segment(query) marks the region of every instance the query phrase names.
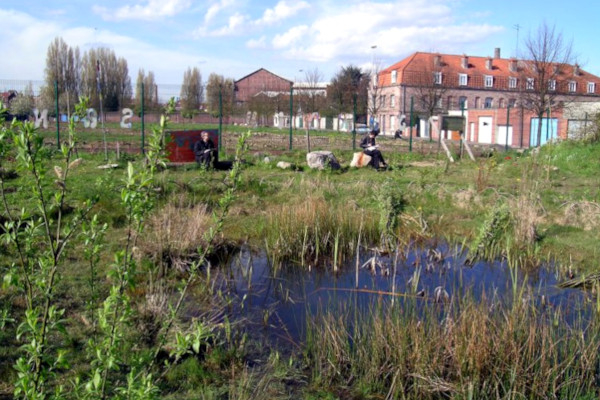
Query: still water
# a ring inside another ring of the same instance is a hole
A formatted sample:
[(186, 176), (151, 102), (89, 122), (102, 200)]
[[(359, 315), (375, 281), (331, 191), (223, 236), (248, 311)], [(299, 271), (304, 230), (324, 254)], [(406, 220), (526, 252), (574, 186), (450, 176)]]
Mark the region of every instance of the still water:
[(519, 292), (518, 301), (526, 301), (543, 310), (560, 309), (563, 317), (567, 320), (589, 313), (592, 298), (589, 293), (578, 289), (562, 289), (556, 286), (562, 279), (552, 266), (543, 266), (532, 271), (509, 268), (505, 261), (477, 262), (472, 265), (465, 265), (466, 253), (459, 248), (436, 244), (432, 247), (416, 247), (402, 250), (402, 254), (382, 254), (373, 249), (363, 249), (358, 257), (347, 260), (337, 268), (333, 268), (331, 259), (324, 260), (311, 266), (289, 265), (273, 268), (264, 252), (256, 252), (244, 247), (218, 268), (221, 280), (228, 293), (234, 296), (236, 306), (229, 311), (235, 317), (242, 317), (249, 332), (260, 332), (270, 338), (281, 338), (296, 344), (303, 340), (308, 316), (321, 312), (334, 312), (349, 311), (369, 312), (375, 303), (388, 307), (402, 307), (407, 298), (412, 298), (423, 304), (435, 304), (442, 308), (458, 296), (470, 296), (477, 301), (485, 301), (491, 304), (511, 304), (515, 290)]

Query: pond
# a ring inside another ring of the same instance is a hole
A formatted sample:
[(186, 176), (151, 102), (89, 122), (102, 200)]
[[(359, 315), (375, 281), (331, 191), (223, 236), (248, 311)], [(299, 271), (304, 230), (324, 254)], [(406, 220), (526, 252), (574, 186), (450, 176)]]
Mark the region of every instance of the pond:
[(466, 266), (466, 252), (459, 247), (437, 245), (405, 249), (400, 257), (396, 253), (382, 254), (373, 249), (364, 249), (359, 256), (348, 260), (335, 271), (329, 259), (316, 266), (284, 265), (274, 269), (264, 252), (254, 252), (247, 248), (242, 248), (219, 267), (219, 278), (228, 292), (236, 299), (234, 308), (230, 310), (234, 317), (243, 317), (248, 332), (262, 334), (271, 339), (280, 339), (297, 344), (303, 340), (309, 315), (321, 312), (355, 311), (368, 312), (374, 304), (390, 307), (400, 307), (410, 298), (423, 305), (434, 304), (442, 308), (459, 296), (469, 296), (476, 301), (485, 301), (492, 305), (509, 304), (515, 296), (535, 307), (546, 310), (560, 309), (562, 317), (567, 321), (590, 314), (591, 293), (577, 289), (561, 289), (556, 285), (561, 280), (553, 265), (544, 265), (532, 271), (509, 268), (505, 261), (486, 262), (482, 261)]

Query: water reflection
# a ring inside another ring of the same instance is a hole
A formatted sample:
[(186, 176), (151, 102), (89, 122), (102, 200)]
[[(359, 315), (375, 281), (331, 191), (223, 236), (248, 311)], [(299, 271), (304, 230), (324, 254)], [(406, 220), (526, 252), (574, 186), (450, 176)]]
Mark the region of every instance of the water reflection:
[(380, 254), (372, 250), (364, 250), (358, 259), (348, 260), (336, 273), (327, 260), (310, 269), (306, 266), (289, 265), (274, 269), (263, 252), (256, 253), (244, 248), (230, 258), (221, 269), (231, 294), (238, 297), (238, 306), (230, 312), (247, 319), (249, 331), (266, 333), (270, 337), (283, 339), (297, 344), (304, 336), (308, 314), (313, 315), (320, 311), (335, 312), (348, 311), (369, 312), (374, 304), (401, 307), (409, 297), (425, 304), (438, 302), (444, 307), (446, 293), (449, 299), (459, 296), (470, 296), (477, 301), (487, 301), (491, 306), (511, 303), (514, 293), (518, 293), (519, 301), (527, 301), (544, 310), (560, 308), (566, 321), (588, 314), (589, 296), (586, 292), (576, 289), (561, 289), (557, 287), (558, 275), (549, 267), (542, 267), (533, 271), (510, 270), (504, 261), (488, 262), (478, 262), (471, 266), (465, 266), (465, 255), (462, 249), (439, 245), (434, 248), (415, 248), (406, 250), (401, 254)]

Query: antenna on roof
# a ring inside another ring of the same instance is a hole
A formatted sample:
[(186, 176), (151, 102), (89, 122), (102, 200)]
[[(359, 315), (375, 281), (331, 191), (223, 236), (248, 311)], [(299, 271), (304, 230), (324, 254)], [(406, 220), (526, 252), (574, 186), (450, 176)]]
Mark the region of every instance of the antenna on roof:
[(515, 24), (514, 26), (513, 24), (513, 30), (514, 28), (517, 32), (516, 40), (515, 57), (519, 57), (518, 51), (519, 41), (519, 32), (521, 27), (519, 24)]

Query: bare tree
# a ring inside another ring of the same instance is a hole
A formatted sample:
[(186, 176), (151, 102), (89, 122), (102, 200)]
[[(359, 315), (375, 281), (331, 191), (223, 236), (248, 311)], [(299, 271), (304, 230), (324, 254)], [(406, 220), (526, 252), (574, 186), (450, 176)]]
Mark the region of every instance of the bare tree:
[(183, 82), (180, 95), (181, 99), (181, 103), (182, 115), (185, 117), (193, 118), (194, 115), (198, 114), (201, 105), (204, 92), (204, 88), (202, 84), (201, 74), (198, 68), (194, 67), (195, 68), (188, 68), (184, 73)]
[[(429, 121), (430, 121), (431, 117), (444, 111), (443, 99), (447, 94), (449, 90), (449, 86), (445, 80), (446, 77), (442, 73), (442, 61), (436, 59), (433, 65), (427, 67), (420, 71), (411, 72), (410, 82), (414, 85), (413, 93), (415, 94), (415, 109)], [(427, 125), (428, 130), (427, 135), (431, 135), (431, 127), (429, 122)]]
[(379, 73), (381, 69), (381, 62), (375, 62), (373, 66), (373, 70), (370, 75), (369, 84), (367, 106), (368, 110), (367, 111), (369, 115), (376, 119), (379, 112), (382, 106), (383, 106), (381, 92), (381, 88), (382, 86), (379, 81)]
[(207, 104), (210, 111), (213, 116), (219, 116), (220, 106), (222, 107), (222, 116), (231, 116), (234, 111), (234, 80), (214, 73), (211, 73), (208, 80), (206, 89), (207, 95)]
[(142, 85), (143, 83), (144, 95), (144, 111), (155, 110), (158, 108), (158, 98), (157, 87), (155, 82), (154, 73), (151, 71), (146, 75), (143, 69), (139, 69), (136, 84), (135, 100), (136, 99), (135, 111), (138, 116), (141, 112)]
[(538, 118), (537, 135), (537, 146), (541, 145), (542, 131), (541, 121), (545, 112), (556, 103), (558, 97), (566, 95), (568, 82), (566, 77), (573, 61), (572, 43), (564, 41), (562, 34), (555, 31), (555, 27), (543, 23), (534, 34), (530, 34), (524, 43), (525, 47), (524, 53), (521, 57), (524, 61), (520, 62), (521, 82), (521, 102), (524, 107), (534, 112)]
[(102, 96), (102, 104), (105, 109), (111, 111), (115, 111), (124, 107), (126, 102), (130, 101), (132, 89), (131, 86), (131, 80), (128, 73), (127, 61), (123, 58), (116, 56), (113, 50), (106, 48), (96, 48), (85, 52), (82, 59), (81, 82), (81, 93), (89, 97), (91, 106), (98, 107)]
[(59, 99), (59, 106), (70, 115), (71, 104), (77, 101), (79, 95), (80, 81), (80, 74), (81, 60), (78, 47), (72, 48), (60, 37), (56, 37), (50, 44), (47, 51), (45, 74), (45, 84), (41, 91), (42, 101), (45, 107), (51, 108), (54, 103), (55, 95), (55, 85), (57, 86)]

